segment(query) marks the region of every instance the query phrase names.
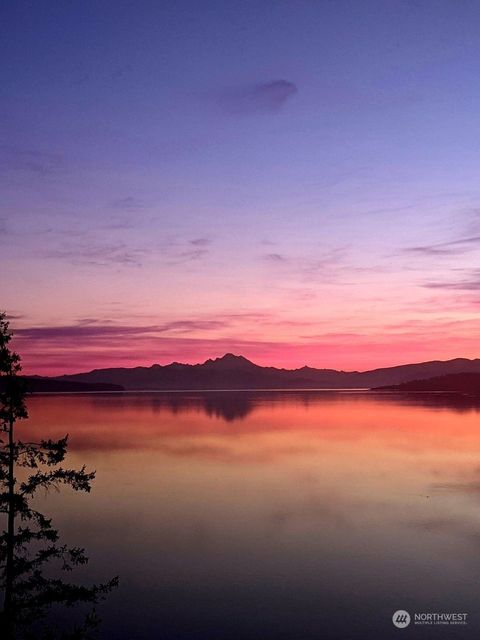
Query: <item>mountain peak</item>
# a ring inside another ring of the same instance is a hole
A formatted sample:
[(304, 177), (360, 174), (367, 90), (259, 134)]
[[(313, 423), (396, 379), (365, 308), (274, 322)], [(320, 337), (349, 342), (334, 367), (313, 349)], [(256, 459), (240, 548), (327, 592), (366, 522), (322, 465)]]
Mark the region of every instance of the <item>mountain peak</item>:
[(244, 357), (240, 355), (236, 355), (232, 353), (227, 353), (220, 357), (213, 359), (209, 359), (202, 365), (205, 366), (215, 368), (230, 369), (249, 368), (258, 366), (253, 363)]
[(228, 352), (223, 355), (215, 360), (219, 361), (239, 361), (250, 362), (245, 357), (241, 355), (237, 355), (230, 352)]

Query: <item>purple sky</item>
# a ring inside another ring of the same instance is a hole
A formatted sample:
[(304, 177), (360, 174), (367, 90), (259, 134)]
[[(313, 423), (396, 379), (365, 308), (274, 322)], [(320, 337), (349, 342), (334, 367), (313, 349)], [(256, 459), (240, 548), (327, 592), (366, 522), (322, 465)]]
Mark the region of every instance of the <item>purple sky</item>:
[(177, 360), (195, 362), (233, 350), (261, 363), (291, 366), (311, 365), (355, 369), (429, 359), (479, 355), (480, 219), (478, 171), (480, 166), (480, 3), (465, 1), (354, 1), (85, 2), (14, 1), (0, 7), (1, 98), (0, 103), (0, 224), (1, 262), (0, 305), (10, 314), (27, 371), (56, 373), (117, 364), (147, 364)]

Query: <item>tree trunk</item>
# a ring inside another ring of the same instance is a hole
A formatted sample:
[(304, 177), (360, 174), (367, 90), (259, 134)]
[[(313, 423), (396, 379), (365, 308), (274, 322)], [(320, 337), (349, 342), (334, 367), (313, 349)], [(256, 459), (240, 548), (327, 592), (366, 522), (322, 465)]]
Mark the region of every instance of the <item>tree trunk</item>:
[(14, 464), (14, 419), (12, 414), (9, 421), (8, 444), (8, 511), (7, 534), (6, 575), (5, 585), (4, 608), (6, 640), (13, 640), (15, 635), (15, 619), (13, 593), (14, 579), (14, 546), (15, 524), (15, 487)]

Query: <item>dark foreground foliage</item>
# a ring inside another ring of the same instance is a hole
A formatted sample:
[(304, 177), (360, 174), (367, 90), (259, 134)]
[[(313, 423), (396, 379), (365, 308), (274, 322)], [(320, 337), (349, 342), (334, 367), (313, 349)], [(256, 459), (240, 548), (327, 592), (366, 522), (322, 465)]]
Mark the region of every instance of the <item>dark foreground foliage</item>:
[[(21, 370), (20, 357), (8, 347), (11, 339), (5, 314), (0, 313), (0, 375), (2, 379), (2, 392), (0, 396), (0, 546), (0, 588), (3, 592), (3, 609), (0, 615), (0, 638), (7, 640), (78, 640), (94, 637), (99, 620), (93, 607), (119, 583), (116, 577), (103, 584), (84, 586), (66, 580), (66, 576), (77, 566), (86, 564), (88, 560), (83, 549), (61, 544), (58, 531), (52, 526), (52, 521), (33, 507), (33, 499), (39, 490), (59, 489), (64, 484), (76, 491), (89, 492), (96, 472), (88, 472), (84, 466), (78, 470), (67, 468), (62, 465), (67, 454), (68, 436), (57, 440), (48, 439), (37, 442), (23, 442), (15, 438), (15, 422), (28, 418), (25, 382), (19, 374)], [(68, 630), (56, 628), (48, 615), (58, 606), (72, 607), (82, 604), (89, 607), (88, 613)]]

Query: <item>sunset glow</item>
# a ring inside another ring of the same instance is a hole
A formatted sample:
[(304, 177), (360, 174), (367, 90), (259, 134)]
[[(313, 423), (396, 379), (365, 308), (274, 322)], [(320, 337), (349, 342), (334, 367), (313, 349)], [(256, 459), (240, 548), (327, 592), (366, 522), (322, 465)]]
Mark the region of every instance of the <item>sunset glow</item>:
[(292, 368), (305, 366), (358, 370), (426, 360), (479, 356), (480, 248), (478, 111), (480, 100), (477, 59), (480, 5), (470, 3), (399, 3), (371, 2), (299, 3), (204, 3), (201, 10), (196, 3), (93, 3), (86, 17), (82, 3), (54, 4), (47, 12), (41, 3), (9, 3), (1, 9), (2, 57), (12, 63), (2, 67), (0, 240), (2, 252), (1, 305), (9, 314), (26, 373), (55, 374), (105, 367), (198, 362), (233, 351), (259, 364)]

